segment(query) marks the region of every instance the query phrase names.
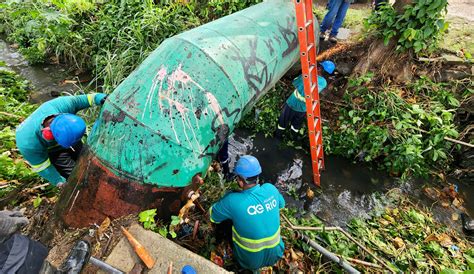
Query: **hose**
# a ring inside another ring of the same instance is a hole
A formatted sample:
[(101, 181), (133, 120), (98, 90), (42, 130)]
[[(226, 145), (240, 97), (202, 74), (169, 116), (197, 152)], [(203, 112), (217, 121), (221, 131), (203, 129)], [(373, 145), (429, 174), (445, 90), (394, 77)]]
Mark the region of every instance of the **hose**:
[(332, 261), (338, 264), (338, 265), (349, 273), (353, 274), (357, 273), (361, 273), (359, 271), (354, 268), (346, 261), (342, 258), (337, 256), (333, 253), (324, 248), (304, 234), (298, 231), (296, 231), (297, 236), (303, 240), (309, 245), (313, 248)]

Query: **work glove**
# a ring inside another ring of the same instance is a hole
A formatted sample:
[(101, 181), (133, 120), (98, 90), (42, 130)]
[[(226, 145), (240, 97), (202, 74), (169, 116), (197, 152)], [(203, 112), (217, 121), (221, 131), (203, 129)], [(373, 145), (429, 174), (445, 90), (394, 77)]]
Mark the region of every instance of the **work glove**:
[(23, 226), (28, 224), (28, 219), (25, 217), (23, 215), (20, 211), (14, 211), (2, 210), (4, 211), (0, 211), (0, 243), (2, 243), (6, 240), (10, 238), (13, 234), (19, 231)]
[(94, 100), (96, 105), (103, 105), (108, 95), (103, 93), (99, 93), (95, 95)]

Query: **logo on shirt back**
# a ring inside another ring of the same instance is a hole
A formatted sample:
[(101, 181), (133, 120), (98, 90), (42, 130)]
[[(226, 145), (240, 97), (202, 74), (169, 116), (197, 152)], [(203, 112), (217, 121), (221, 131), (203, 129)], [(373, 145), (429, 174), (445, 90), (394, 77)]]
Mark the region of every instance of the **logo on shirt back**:
[(265, 201), (264, 206), (261, 204), (254, 205), (250, 205), (247, 209), (247, 213), (250, 215), (255, 215), (264, 213), (266, 211), (268, 212), (272, 210), (277, 207), (277, 200), (272, 197), (266, 200)]

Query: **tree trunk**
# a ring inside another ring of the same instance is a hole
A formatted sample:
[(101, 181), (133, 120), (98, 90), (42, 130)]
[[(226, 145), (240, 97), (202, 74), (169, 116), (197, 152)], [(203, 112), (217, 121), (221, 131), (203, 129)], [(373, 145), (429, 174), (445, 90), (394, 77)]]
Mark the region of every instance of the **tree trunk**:
[[(385, 45), (383, 39), (376, 39), (369, 45), (367, 55), (361, 58), (353, 71), (354, 74), (362, 75), (370, 71), (375, 72), (385, 78), (389, 78), (396, 82), (401, 83), (410, 81), (413, 76), (411, 58), (411, 52), (402, 53), (398, 53), (395, 51), (397, 43), (398, 36), (391, 39), (387, 45)], [(414, 0), (397, 0), (393, 6), (398, 13), (402, 13), (404, 9), (404, 6), (411, 4)]]

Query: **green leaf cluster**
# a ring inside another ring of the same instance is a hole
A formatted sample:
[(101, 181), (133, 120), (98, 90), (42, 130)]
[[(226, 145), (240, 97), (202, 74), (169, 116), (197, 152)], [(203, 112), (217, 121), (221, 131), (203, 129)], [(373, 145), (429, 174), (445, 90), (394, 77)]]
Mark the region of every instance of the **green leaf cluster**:
[(468, 241), (461, 238), (457, 234), (435, 220), (427, 210), (416, 206), (403, 197), (397, 204), (385, 209), (383, 214), (374, 215), (369, 219), (365, 220), (359, 219), (352, 220), (349, 225), (349, 230), (353, 236), (362, 241), (364, 245), (380, 256), (391, 262), (394, 267), (403, 272), (423, 272), (438, 273), (448, 268), (464, 271), (469, 269), (467, 256), (473, 250)]
[(394, 86), (379, 86), (372, 82), (372, 74), (361, 77), (349, 80), (349, 88), (344, 96), (344, 100), (348, 107), (340, 108), (337, 128), (324, 137), (330, 138), (328, 147), (332, 153), (338, 154), (368, 162), (375, 161), (379, 163), (394, 175), (409, 176), (427, 176), (432, 169), (442, 170), (446, 169), (452, 161), (450, 151), (453, 147), (452, 143), (445, 141), (445, 137), (457, 138), (458, 134), (454, 121), (454, 112), (460, 104), (454, 93), (456, 85), (449, 83), (435, 83), (428, 78), (423, 77), (404, 87)]
[(437, 46), (443, 33), (448, 27), (448, 23), (443, 20), (444, 15), (445, 17), (448, 0), (414, 0), (411, 4), (404, 7), (402, 12), (398, 12), (389, 4), (383, 5), (379, 11), (373, 13), (365, 22), (365, 26), (368, 31), (375, 33), (383, 38), (386, 46), (392, 38), (396, 40), (396, 51), (403, 51), (412, 50), (417, 54), (425, 52), (432, 52)]
[(275, 88), (271, 90), (260, 99), (252, 109), (241, 121), (238, 126), (239, 127), (253, 130), (254, 132), (263, 133), (266, 137), (273, 136), (276, 129), (279, 116), (286, 100), (293, 90), (285, 82), (279, 81), (275, 86)]
[(12, 182), (8, 188), (5, 188), (0, 191), (0, 198), (15, 187), (17, 182), (24, 184), (29, 183), (39, 182), (40, 178), (34, 173), (28, 167), (17, 150), (16, 151), (15, 134), (14, 129), (18, 124), (36, 109), (36, 106), (27, 102), (30, 89), (28, 82), (23, 79), (13, 72), (0, 69), (0, 110), (0, 122), (1, 126), (0, 135), (0, 181)]
[(176, 238), (177, 235), (174, 229), (180, 222), (180, 218), (177, 216), (171, 216), (171, 222), (168, 228), (166, 225), (160, 225), (156, 223), (155, 218), (157, 214), (157, 209), (148, 209), (150, 210), (146, 210), (139, 213), (139, 222), (142, 223), (144, 228), (158, 233), (164, 237), (167, 237), (169, 234), (172, 238)]

